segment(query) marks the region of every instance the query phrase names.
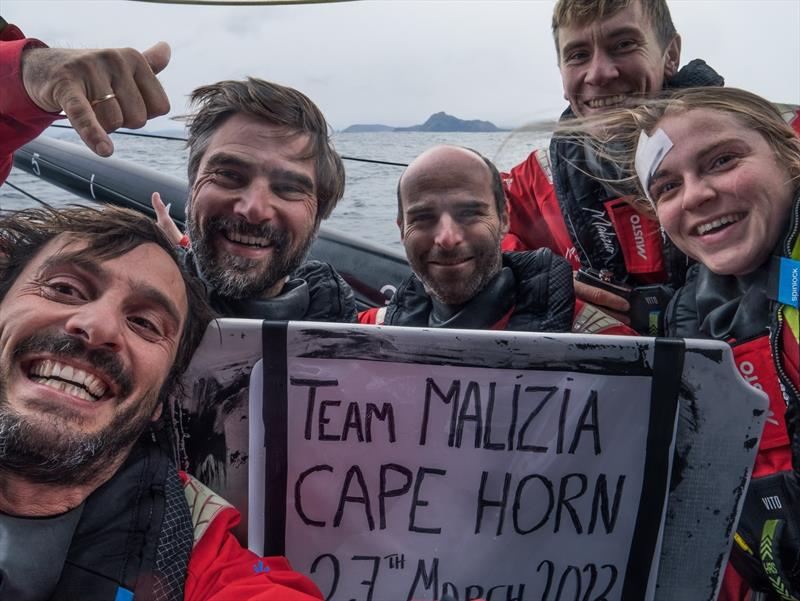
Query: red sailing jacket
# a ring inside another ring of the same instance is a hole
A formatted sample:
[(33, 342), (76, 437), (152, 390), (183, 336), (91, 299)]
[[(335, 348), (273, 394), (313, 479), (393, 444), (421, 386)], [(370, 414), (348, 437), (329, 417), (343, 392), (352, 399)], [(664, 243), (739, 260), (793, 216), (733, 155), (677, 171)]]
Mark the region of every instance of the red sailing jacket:
[[(579, 254), (565, 222), (559, 199), (554, 186), (549, 147), (543, 147), (531, 153), (526, 160), (502, 175), (506, 189), (509, 217), (509, 232), (503, 240), (502, 247), (504, 251), (520, 251), (547, 248), (564, 257), (577, 269), (581, 266)], [(621, 248), (627, 274), (635, 276), (636, 283), (659, 283), (665, 281), (665, 269), (660, 232), (657, 223), (636, 213), (623, 199), (612, 199), (598, 204), (596, 208), (599, 216), (607, 222), (607, 227), (613, 230)], [(800, 106), (779, 106), (794, 130), (800, 135)], [(607, 268), (607, 265), (597, 264), (595, 268)]]
[(242, 547), (230, 531), (240, 520), (240, 513), (224, 500), (186, 473), (180, 472), (185, 494), (191, 512), (194, 529), (194, 545), (189, 561), (184, 593), (184, 601), (320, 601), (322, 595), (312, 581), (300, 573), (293, 571), (285, 557), (260, 557)]
[(0, 185), (4, 182), (11, 169), (14, 151), (35, 138), (55, 120), (59, 118), (58, 114), (44, 112), (30, 100), (23, 86), (20, 69), (21, 53), (26, 48), (47, 46), (37, 39), (26, 39), (20, 30), (14, 25), (7, 25), (0, 33), (0, 108)]

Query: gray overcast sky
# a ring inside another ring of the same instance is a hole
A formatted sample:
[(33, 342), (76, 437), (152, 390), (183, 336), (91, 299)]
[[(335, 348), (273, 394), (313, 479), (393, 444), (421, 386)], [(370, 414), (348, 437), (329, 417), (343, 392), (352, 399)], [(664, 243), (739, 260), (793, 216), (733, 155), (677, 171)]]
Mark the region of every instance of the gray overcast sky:
[[(354, 123), (381, 123), (400, 126), (420, 123), (440, 109), (464, 119), (488, 119), (501, 126), (517, 126), (526, 122), (555, 118), (565, 106), (549, 27), (553, 4), (550, 0), (515, 1), (451, 0), (426, 1), (394, 0), (294, 6), (207, 6), (155, 4), (121, 0), (3, 0), (0, 11), (5, 19), (52, 46), (79, 48), (130, 46), (141, 50), (161, 39), (171, 43), (173, 59), (161, 77), (172, 103), (172, 114), (185, 113), (187, 93), (200, 84), (252, 75), (296, 87), (317, 102), (334, 128), (340, 129)], [(727, 85), (747, 88), (777, 102), (800, 103), (800, 0), (669, 0), (674, 20), (683, 40), (682, 64), (695, 57), (703, 58), (726, 78)], [(153, 124), (158, 128), (172, 126), (162, 118)]]

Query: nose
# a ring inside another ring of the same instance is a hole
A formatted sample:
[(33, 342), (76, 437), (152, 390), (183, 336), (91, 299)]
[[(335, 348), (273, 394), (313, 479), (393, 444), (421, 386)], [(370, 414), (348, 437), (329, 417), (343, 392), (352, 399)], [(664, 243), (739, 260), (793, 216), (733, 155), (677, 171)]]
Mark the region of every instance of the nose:
[(595, 52), (587, 68), (585, 79), (585, 83), (594, 86), (602, 86), (617, 78), (619, 73), (615, 63), (612, 58), (603, 52)]
[(449, 250), (455, 247), (463, 241), (463, 231), (462, 226), (447, 213), (443, 213), (439, 219), (434, 240), (435, 244), (446, 250)]
[(78, 307), (67, 321), (65, 328), (68, 334), (81, 338), (89, 347), (102, 348), (116, 352), (122, 348), (122, 340), (123, 316), (121, 310), (115, 304), (101, 300), (84, 304)]
[(690, 210), (695, 209), (714, 197), (716, 193), (709, 181), (702, 177), (694, 176), (685, 177), (683, 184), (682, 205), (683, 210)]
[(274, 219), (275, 215), (275, 204), (277, 197), (271, 189), (269, 183), (263, 178), (256, 178), (244, 189), (242, 190), (239, 198), (234, 206), (234, 213), (246, 219), (249, 223), (256, 224)]

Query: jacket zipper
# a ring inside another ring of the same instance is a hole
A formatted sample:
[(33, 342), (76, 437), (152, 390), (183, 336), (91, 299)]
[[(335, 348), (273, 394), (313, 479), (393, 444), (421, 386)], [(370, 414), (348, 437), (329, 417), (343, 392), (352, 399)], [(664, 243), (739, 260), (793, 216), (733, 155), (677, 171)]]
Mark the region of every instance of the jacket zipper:
[[(790, 399), (789, 392), (795, 400), (800, 396), (797, 390), (786, 373), (778, 345), (784, 325), (783, 311), (779, 305), (776, 306), (776, 314), (777, 323), (770, 335), (770, 346), (774, 364), (778, 373), (784, 401), (788, 408)], [(800, 229), (799, 219), (800, 207), (800, 197), (793, 202), (792, 226), (788, 235), (784, 240), (784, 255), (791, 258), (793, 243)]]

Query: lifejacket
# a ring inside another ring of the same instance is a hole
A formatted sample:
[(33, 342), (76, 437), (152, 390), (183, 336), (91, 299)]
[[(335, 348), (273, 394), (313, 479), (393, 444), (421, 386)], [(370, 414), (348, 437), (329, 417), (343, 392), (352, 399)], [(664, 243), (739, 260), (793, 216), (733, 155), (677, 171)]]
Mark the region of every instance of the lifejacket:
[(547, 249), (532, 252), (503, 254), (503, 267), (496, 277), (449, 319), (442, 323), (430, 323), (433, 302), (420, 280), (414, 274), (402, 283), (388, 306), (363, 312), (359, 317), (359, 322), (416, 327), (432, 327), (552, 332), (570, 332), (573, 317), (574, 301), (571, 270), (567, 262)]
[[(16, 569), (10, 573), (0, 564), (0, 599), (28, 599), (23, 591), (34, 589), (36, 584), (32, 579), (48, 580), (47, 570), (60, 570), (51, 581), (57, 581), (52, 590), (38, 591), (53, 601), (119, 601), (133, 599), (137, 601), (164, 601), (183, 598), (184, 583), (193, 543), (193, 526), (182, 483), (171, 459), (159, 444), (144, 436), (134, 447), (128, 458), (115, 475), (87, 498), (76, 522), (68, 526), (71, 531), (66, 555), (46, 566), (34, 556), (22, 564), (31, 567), (27, 574)], [(14, 550), (14, 554), (24, 554), (37, 546), (20, 544)], [(24, 533), (26, 525), (18, 523)], [(23, 523), (25, 518), (14, 518)]]
[(735, 363), (740, 375), (752, 386), (766, 393), (769, 398), (769, 408), (752, 474), (754, 479), (780, 471), (792, 469), (790, 446), (790, 441), (784, 416), (787, 408), (771, 349), (768, 331), (754, 338), (740, 341), (729, 341), (732, 349)]

